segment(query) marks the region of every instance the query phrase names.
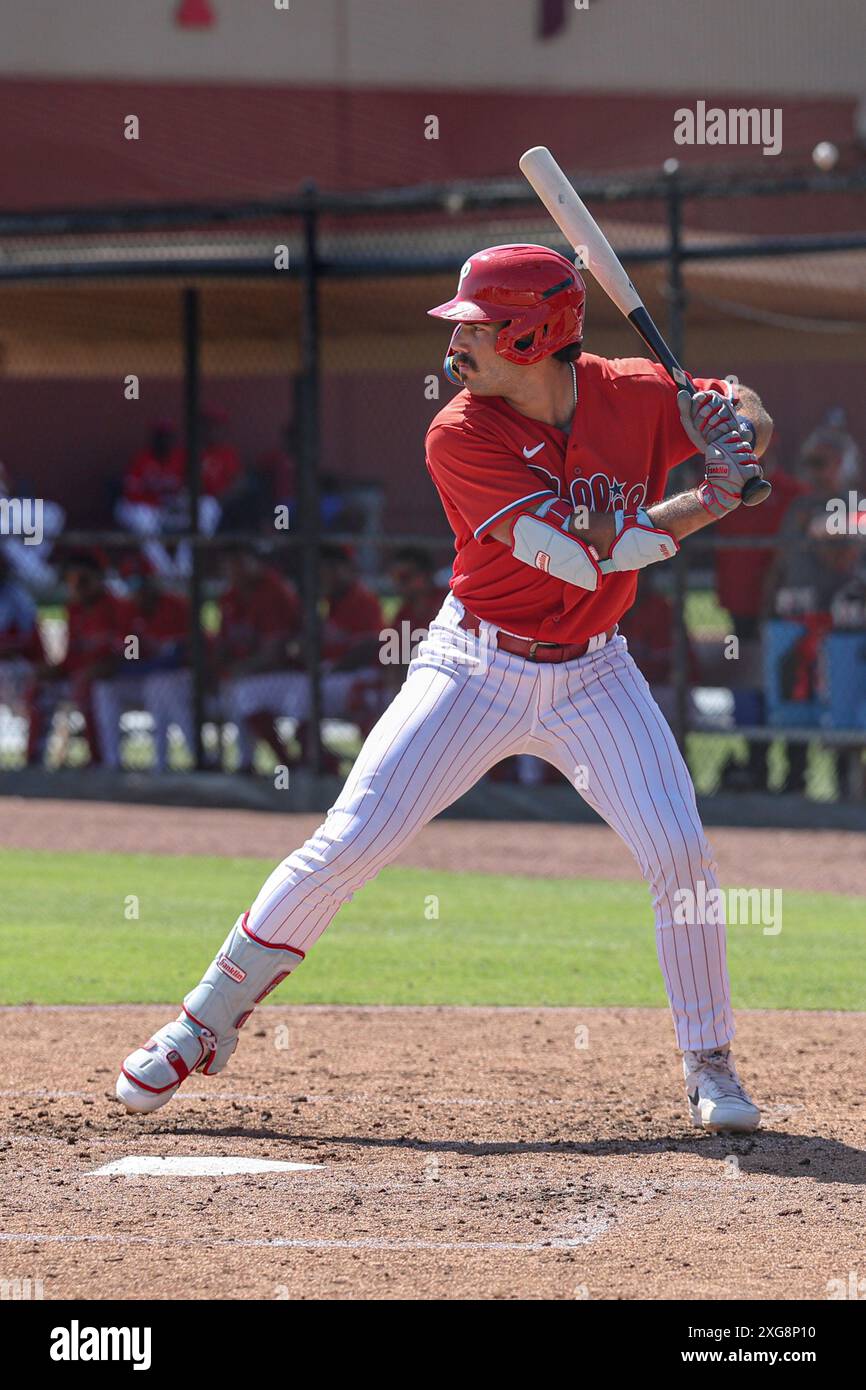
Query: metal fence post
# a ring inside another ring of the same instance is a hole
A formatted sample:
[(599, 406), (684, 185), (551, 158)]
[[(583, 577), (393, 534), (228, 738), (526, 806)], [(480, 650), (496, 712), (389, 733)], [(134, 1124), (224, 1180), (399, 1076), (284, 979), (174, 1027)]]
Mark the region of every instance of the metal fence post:
[[(667, 178), (667, 200), (669, 239), (668, 278), (668, 340), (674, 356), (682, 363), (684, 344), (684, 321), (686, 298), (682, 274), (682, 194), (679, 182), (679, 166), (677, 160), (668, 160), (664, 167)], [(674, 714), (673, 731), (679, 747), (685, 754), (688, 719), (688, 637), (686, 621), (686, 601), (688, 589), (688, 551), (684, 545), (673, 565), (674, 634), (673, 655)]]
[(304, 624), (304, 660), (310, 684), (309, 724), (308, 745), (303, 751), (305, 764), (318, 775), (322, 769), (321, 718), (320, 640), (318, 605), (319, 589), (320, 507), (318, 470), (320, 454), (319, 399), (320, 374), (318, 281), (320, 272), (318, 257), (318, 203), (316, 185), (311, 182), (304, 185), (303, 239), (304, 253), (302, 289), (300, 401), (300, 468), (299, 489), (302, 563), (302, 593)]
[(183, 292), (184, 404), (184, 426), (186, 446), (186, 483), (189, 500), (187, 533), (191, 552), (191, 563), (189, 593), (190, 607), (190, 662), (192, 677), (193, 722), (194, 726), (194, 763), (198, 772), (205, 769), (203, 740), (206, 670), (205, 642), (202, 624), (202, 559), (199, 543), (199, 503), (201, 491), (200, 420), (200, 320), (199, 289), (188, 286)]

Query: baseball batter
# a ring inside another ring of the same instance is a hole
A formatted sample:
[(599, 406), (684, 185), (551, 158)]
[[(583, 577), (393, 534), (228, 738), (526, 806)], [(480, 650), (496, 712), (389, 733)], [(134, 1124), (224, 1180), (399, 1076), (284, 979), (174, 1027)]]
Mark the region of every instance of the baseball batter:
[[(417, 832), (504, 757), (532, 753), (555, 765), (623, 840), (646, 878), (654, 906), (658, 954), (683, 1063), (692, 1123), (706, 1129), (751, 1131), (761, 1116), (737, 1076), (729, 1048), (734, 1033), (723, 927), (715, 912), (682, 911), (682, 903), (717, 903), (715, 867), (701, 826), (686, 764), (616, 625), (634, 601), (639, 569), (671, 559), (683, 537), (734, 510), (770, 436), (772, 424), (754, 392), (716, 379), (696, 381), (697, 395), (676, 391), (659, 366), (645, 359), (608, 360), (582, 351), (585, 287), (572, 262), (542, 246), (514, 245), (482, 250), (464, 263), (455, 298), (429, 312), (455, 324), (445, 370), (463, 389), (436, 415), (427, 435), (427, 465), (456, 538), (451, 588), (397, 695), (368, 737), (341, 793), (317, 831), (273, 871), (174, 1020), (126, 1059), (117, 1083), (118, 1097), (133, 1111), (153, 1111), (168, 1101), (192, 1070), (215, 1074), (224, 1068), (255, 1005), (299, 965), (343, 903), (393, 859)], [(701, 485), (663, 501), (668, 471), (699, 450), (707, 463)]]

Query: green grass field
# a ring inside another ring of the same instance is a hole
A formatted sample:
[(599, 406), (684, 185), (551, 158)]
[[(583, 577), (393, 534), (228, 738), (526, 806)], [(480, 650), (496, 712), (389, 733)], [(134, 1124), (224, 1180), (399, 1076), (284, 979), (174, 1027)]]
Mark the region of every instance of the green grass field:
[[(275, 993), (277, 1002), (420, 1004), (665, 1005), (648, 897), (643, 885), (595, 880), (547, 880), (390, 868), (343, 909), (294, 978)], [(250, 903), (272, 863), (251, 859), (0, 851), (3, 892), (0, 902), (0, 1003), (136, 1003), (176, 1001), (195, 983), (240, 910)], [(765, 936), (760, 926), (730, 926), (728, 952), (737, 1007), (866, 1009), (866, 955), (862, 948), (863, 898), (784, 892), (782, 932)]]

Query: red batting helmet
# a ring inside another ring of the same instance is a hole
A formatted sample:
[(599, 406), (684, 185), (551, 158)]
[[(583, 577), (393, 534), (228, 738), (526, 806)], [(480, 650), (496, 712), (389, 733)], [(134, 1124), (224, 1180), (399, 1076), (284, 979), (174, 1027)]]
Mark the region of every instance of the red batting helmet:
[(497, 336), (496, 352), (516, 364), (533, 364), (564, 347), (582, 340), (586, 285), (570, 260), (546, 247), (526, 243), (490, 247), (471, 256), (462, 267), (455, 297), (427, 312), (433, 316), (460, 323), (509, 321)]

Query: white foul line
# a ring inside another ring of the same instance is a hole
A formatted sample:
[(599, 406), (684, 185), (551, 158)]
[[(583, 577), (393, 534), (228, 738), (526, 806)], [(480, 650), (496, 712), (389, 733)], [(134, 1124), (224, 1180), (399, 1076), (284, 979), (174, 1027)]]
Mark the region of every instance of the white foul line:
[(304, 1238), (215, 1239), (180, 1237), (161, 1237), (107, 1234), (0, 1233), (0, 1243), (78, 1244), (107, 1244), (149, 1246), (185, 1246), (209, 1248), (287, 1248), (337, 1250), (348, 1249), (363, 1249), (375, 1251), (500, 1251), (539, 1252), (552, 1249), (568, 1249), (591, 1243), (608, 1230), (609, 1222), (599, 1220), (588, 1224), (587, 1235), (565, 1239), (561, 1238), (530, 1242), (488, 1241), (435, 1241), (411, 1238), (389, 1241), (372, 1237), (351, 1239)]
[[(400, 1096), (374, 1092), (323, 1093), (250, 1093), (231, 1091), (206, 1091), (182, 1090), (173, 1100), (173, 1113), (179, 1103), (186, 1101), (232, 1102), (236, 1101), (272, 1105), (278, 1104), (295, 1105), (300, 1103), (321, 1104), (417, 1104), (433, 1106), (494, 1107), (545, 1108), (580, 1104), (584, 1098), (544, 1098), (460, 1097), (417, 1095)], [(0, 1089), (0, 1098), (21, 1099), (27, 1098), (44, 1100), (61, 1099), (82, 1099), (97, 1100), (107, 1098), (114, 1102), (113, 1091), (81, 1091), (32, 1088), (28, 1089)]]

